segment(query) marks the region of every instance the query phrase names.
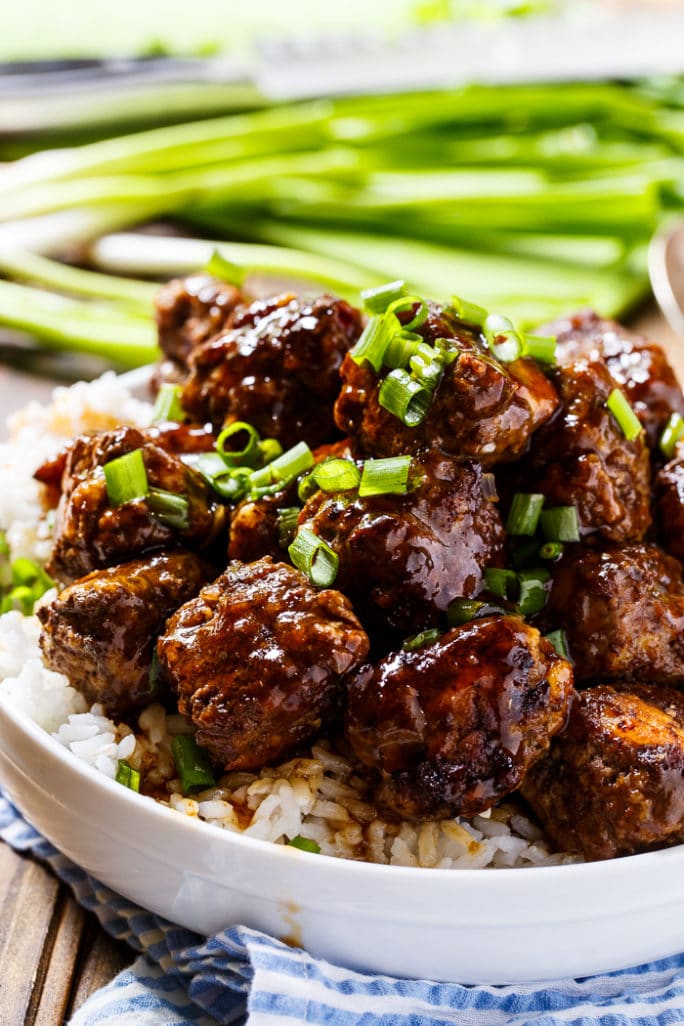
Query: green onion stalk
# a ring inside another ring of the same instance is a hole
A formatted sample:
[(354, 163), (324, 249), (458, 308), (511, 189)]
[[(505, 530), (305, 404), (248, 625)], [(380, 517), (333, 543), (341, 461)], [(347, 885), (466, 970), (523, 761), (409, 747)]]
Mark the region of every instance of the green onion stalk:
[[(524, 331), (554, 316), (588, 305), (609, 316), (623, 315), (648, 292), (645, 247), (654, 230), (684, 206), (684, 85), (663, 84), (567, 83), (558, 85), (472, 86), (436, 93), (359, 97), (290, 104), (192, 121), (55, 149), (50, 138), (31, 137), (35, 151), (0, 165), (0, 276), (0, 324), (28, 332), (47, 346), (97, 353), (119, 367), (147, 363), (155, 354), (151, 304), (155, 281), (204, 268), (214, 252), (248, 284), (285, 279), (304, 289), (331, 291), (358, 302), (360, 291), (402, 279), (409, 293), (443, 300), (456, 293), (489, 310), (501, 311)], [(175, 224), (172, 236), (136, 235), (130, 230), (159, 219)], [(503, 356), (517, 353), (516, 339), (508, 334), (500, 343)], [(397, 402), (412, 417), (417, 402), (402, 391)]]

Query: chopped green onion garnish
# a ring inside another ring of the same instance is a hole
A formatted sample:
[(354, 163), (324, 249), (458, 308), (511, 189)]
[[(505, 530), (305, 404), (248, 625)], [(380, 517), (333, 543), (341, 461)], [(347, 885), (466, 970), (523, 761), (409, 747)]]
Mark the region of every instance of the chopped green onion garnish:
[(15, 610), (19, 611), (26, 616), (32, 615), (36, 599), (33, 589), (25, 585), (20, 585), (13, 588), (0, 602), (0, 614)]
[(621, 389), (615, 388), (610, 394), (606, 402), (606, 405), (617, 421), (625, 437), (629, 441), (634, 440), (643, 430), (641, 423)]
[(564, 630), (560, 629), (551, 632), (545, 635), (546, 640), (554, 647), (558, 655), (567, 660), (570, 660), (570, 654), (566, 635)]
[(218, 453), (203, 453), (190, 459), (186, 457), (184, 461), (201, 475), (220, 497), (229, 502), (237, 502), (246, 495), (249, 490), (249, 477), (252, 472), (250, 468), (228, 468)]
[(432, 396), (430, 391), (404, 371), (399, 368), (390, 372), (384, 380), (380, 388), (378, 398), (379, 404), (401, 420), (408, 427), (416, 427), (424, 420), (429, 408)]
[(553, 542), (576, 542), (580, 540), (579, 521), (576, 506), (571, 506), (545, 508), (541, 513), (540, 518), (542, 531), (546, 540)]
[(140, 772), (134, 769), (128, 762), (119, 759), (116, 777), (116, 782), (136, 792), (140, 791)]
[(308, 527), (302, 527), (287, 551), (295, 567), (305, 573), (314, 584), (320, 587), (326, 587), (333, 583), (337, 575), (338, 567), (338, 556), (323, 539), (319, 537)]
[(413, 651), (421, 648), (437, 640), (441, 637), (441, 630), (433, 628), (421, 632), (404, 640), (402, 647), (403, 651)]
[(156, 643), (152, 653), (152, 658), (148, 675), (149, 689), (148, 693), (150, 698), (154, 696), (158, 693), (161, 681), (161, 677), (160, 666), (157, 652)]
[(10, 551), (9, 542), (8, 544), (5, 532), (0, 532), (0, 557), (9, 555)]
[(319, 854), (321, 850), (319, 845), (315, 840), (304, 837), (301, 835), (297, 835), (288, 842), (288, 846), (290, 846), (311, 853)]
[(386, 366), (392, 369), (404, 369), (408, 368), (410, 359), (416, 351), (418, 344), (422, 342), (420, 336), (414, 336), (413, 333), (407, 333), (403, 331), (398, 331), (392, 338), (385, 352), (383, 361)]
[(312, 473), (310, 473), (300, 479), (298, 486), (298, 497), (300, 501), (304, 503), (320, 489)]
[(141, 499), (147, 495), (149, 488), (142, 449), (137, 449), (105, 464), (103, 468), (109, 500), (113, 506), (118, 506), (134, 500)]
[(447, 611), (447, 618), (450, 626), (460, 626), (477, 619), (492, 615), (504, 615), (504, 611), (501, 607), (479, 600), (460, 598), (452, 601), (449, 605)]
[(339, 458), (329, 460), (320, 464), (313, 470), (311, 475), (322, 490), (328, 492), (344, 491), (358, 488), (361, 476), (355, 463), (350, 460)]
[(251, 489), (268, 489), (271, 485), (289, 482), (314, 465), (314, 458), (308, 445), (304, 442), (300, 442), (262, 468), (251, 473), (249, 477)]
[(281, 548), (287, 548), (292, 542), (297, 529), (298, 518), (301, 511), (300, 507), (286, 507), (278, 510), (278, 517), (277, 521), (278, 533), (278, 542)]
[(522, 342), (520, 334), (515, 330), (511, 321), (506, 318), (496, 314), (489, 314), (484, 323), (484, 332), (491, 349), (495, 356), (502, 362), (512, 362), (519, 358), (522, 353)]
[(182, 386), (165, 383), (159, 387), (152, 416), (152, 423), (175, 421), (180, 422), (185, 420), (186, 415), (181, 402)]
[(508, 516), (506, 526), (507, 533), (514, 535), (534, 535), (536, 531), (538, 522), (545, 499), (542, 494), (534, 493), (515, 493)]
[[(20, 557), (13, 562), (10, 567), (5, 566), (2, 584), (10, 589), (0, 600), (0, 614), (16, 610), (27, 616), (32, 614), (36, 603), (55, 583), (40, 565), (28, 559)], [(4, 559), (9, 552), (9, 546), (6, 552), (1, 553)]]
[(451, 306), (458, 319), (482, 329), (489, 315), (488, 311), (482, 307), (464, 300), (457, 296), (451, 296)]
[(546, 560), (557, 560), (563, 553), (564, 547), (562, 542), (552, 541), (548, 541), (539, 548), (539, 557)]
[[(254, 467), (260, 455), (259, 434), (253, 426), (245, 422), (238, 421), (232, 424), (221, 432), (216, 443), (216, 449), (226, 465), (233, 467), (239, 466)], [(235, 442), (240, 435), (246, 436), (245, 443), (241, 449), (227, 449), (226, 445), (231, 438)]]
[(556, 361), (556, 347), (557, 341), (555, 336), (539, 336), (524, 334), (523, 337), (522, 352), (524, 356), (530, 357), (540, 362), (553, 365)]
[(428, 316), (429, 311), (427, 305), (420, 297), (414, 296), (404, 296), (391, 303), (387, 308), (387, 312), (397, 315), (412, 310), (415, 305), (417, 308), (411, 319), (405, 323), (401, 322), (402, 330), (409, 331), (414, 331), (424, 323)]
[(258, 442), (258, 446), (261, 456), (261, 463), (266, 464), (271, 462), (283, 454), (282, 444), (276, 439), (272, 438), (268, 438)]
[(545, 607), (547, 599), (547, 590), (545, 585), (550, 579), (550, 572), (544, 568), (536, 568), (529, 570), (524, 570), (519, 573), (519, 584), (520, 588), (518, 606), (520, 613), (524, 616), (535, 614)]
[(664, 456), (668, 459), (673, 459), (678, 441), (684, 436), (684, 420), (680, 414), (672, 412), (663, 431), (659, 442), (659, 446)]
[(441, 352), (423, 342), (416, 346), (416, 350), (410, 357), (409, 364), (413, 377), (430, 392), (434, 392), (438, 384), (444, 369), (444, 363)]
[(206, 266), (206, 272), (213, 277), (235, 286), (238, 287), (242, 286), (246, 274), (245, 269), (222, 256), (219, 250), (215, 249), (212, 254)]
[(361, 296), (364, 307), (369, 313), (377, 314), (384, 313), (388, 306), (393, 302), (403, 297), (406, 293), (406, 289), (405, 282), (397, 280), (380, 286), (362, 291)]
[(350, 355), (357, 364), (361, 364), (366, 360), (378, 374), (383, 364), (385, 353), (394, 334), (402, 328), (396, 316), (392, 314), (381, 314), (372, 317), (369, 321), (354, 348), (350, 351)]
[(515, 599), (518, 588), (518, 577), (514, 570), (495, 568), (490, 567), (485, 569), (484, 574), (485, 581), (488, 591), (500, 598), (505, 599)]
[(434, 347), (439, 354), (445, 366), (449, 366), (458, 359), (460, 355), (460, 351), (455, 340), (440, 338), (434, 341)]
[(215, 785), (215, 779), (208, 752), (197, 744), (193, 735), (178, 735), (172, 739), (171, 746), (177, 773), (180, 779), (182, 791), (185, 795)]
[(150, 488), (146, 497), (148, 509), (155, 519), (169, 527), (179, 530), (186, 530), (189, 526), (189, 504), (187, 496), (159, 489)]
[(365, 497), (386, 494), (406, 494), (408, 490), (408, 478), (411, 461), (411, 456), (400, 456), (380, 459), (370, 459), (364, 462), (359, 488), (359, 497)]

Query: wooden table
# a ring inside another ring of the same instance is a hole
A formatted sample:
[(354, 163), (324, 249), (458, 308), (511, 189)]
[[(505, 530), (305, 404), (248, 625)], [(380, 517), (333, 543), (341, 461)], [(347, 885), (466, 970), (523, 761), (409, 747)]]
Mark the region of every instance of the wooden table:
[[(75, 903), (68, 889), (32, 858), (17, 855), (6, 846), (0, 845), (0, 1023), (4, 1026), (60, 1026), (94, 990), (105, 984), (133, 958), (132, 951), (108, 937), (92, 915), (86, 913)], [(31, 399), (46, 400), (57, 378), (69, 378), (77, 368), (38, 354), (29, 354), (0, 346), (0, 359), (12, 357), (14, 366), (0, 364), (0, 410), (5, 414), (20, 408)], [(673, 363), (684, 381), (684, 340), (677, 340), (655, 308), (651, 306), (635, 319), (635, 326), (666, 346)]]

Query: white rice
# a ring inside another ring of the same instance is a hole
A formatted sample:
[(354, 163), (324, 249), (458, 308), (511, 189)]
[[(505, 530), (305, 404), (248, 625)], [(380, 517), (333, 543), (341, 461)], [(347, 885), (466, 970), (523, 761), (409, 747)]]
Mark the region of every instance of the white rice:
[[(100, 705), (90, 707), (64, 675), (49, 670), (42, 662), (38, 619), (11, 612), (0, 617), (0, 699), (20, 709), (93, 770), (114, 780), (121, 760), (140, 772), (145, 786), (175, 811), (218, 828), (281, 844), (303, 837), (317, 844), (323, 854), (395, 865), (449, 868), (520, 867), (577, 861), (567, 854), (551, 854), (538, 829), (513, 804), (500, 806), (468, 821), (459, 819), (413, 824), (384, 822), (376, 813), (367, 786), (348, 757), (321, 740), (307, 755), (257, 773), (234, 772), (223, 775), (215, 786), (191, 798), (182, 795), (171, 752), (172, 736), (191, 730), (179, 715), (167, 715), (162, 705), (154, 704), (140, 714), (136, 731), (107, 719)], [(57, 389), (51, 406), (33, 404), (10, 421), (10, 441), (0, 446), (0, 530), (5, 531), (12, 561), (21, 556), (45, 563), (51, 551), (49, 520), (41, 504), (41, 487), (31, 478), (35, 469), (78, 433), (125, 424), (144, 426), (150, 422), (151, 404), (137, 400), (112, 372), (93, 382)]]

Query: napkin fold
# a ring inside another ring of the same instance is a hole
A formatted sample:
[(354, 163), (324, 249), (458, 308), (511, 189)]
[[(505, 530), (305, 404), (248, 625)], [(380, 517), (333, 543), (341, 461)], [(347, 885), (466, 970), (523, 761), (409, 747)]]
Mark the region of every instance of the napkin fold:
[(301, 1022), (319, 1026), (579, 1026), (669, 1026), (684, 1022), (684, 954), (627, 970), (579, 980), (564, 979), (545, 984), (473, 987), (368, 975), (343, 969), (245, 926), (236, 926), (206, 939), (140, 908), (87, 875), (27, 824), (9, 801), (0, 794), (0, 838), (17, 850), (31, 853), (47, 863), (71, 888), (77, 901), (95, 914), (106, 931), (141, 953), (131, 966), (86, 1001), (71, 1020), (70, 1026), (222, 1026), (235, 1023), (251, 1026), (295, 1026)]

